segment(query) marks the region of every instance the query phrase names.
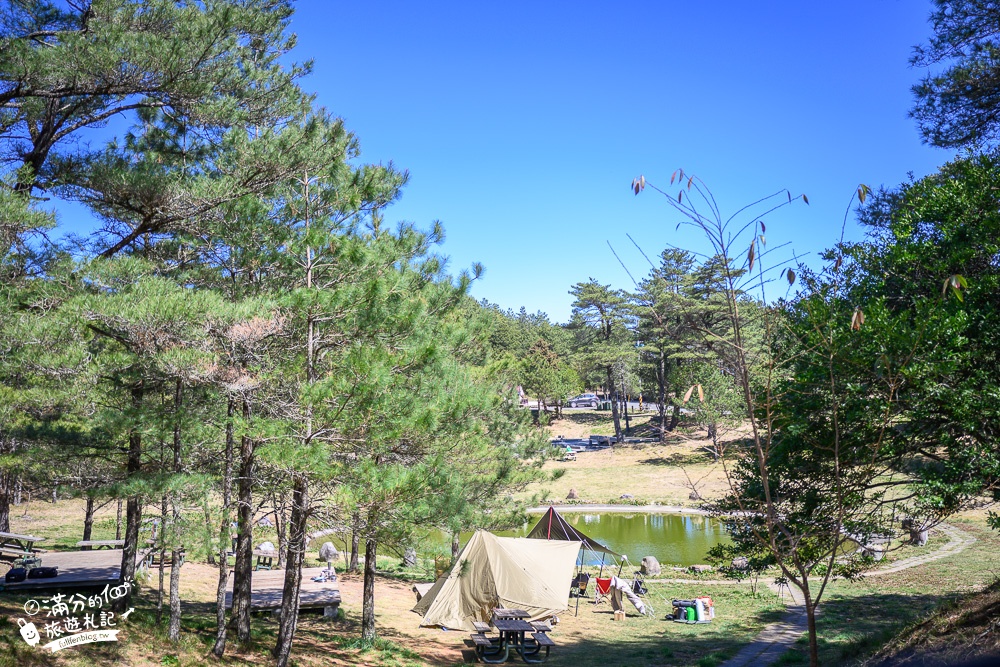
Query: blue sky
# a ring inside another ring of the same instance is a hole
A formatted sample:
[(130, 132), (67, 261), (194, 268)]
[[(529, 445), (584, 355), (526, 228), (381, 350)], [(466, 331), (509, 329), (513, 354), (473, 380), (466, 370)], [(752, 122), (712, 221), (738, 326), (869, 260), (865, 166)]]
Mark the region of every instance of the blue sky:
[[(698, 175), (713, 191), (724, 213), (782, 188), (809, 195), (810, 206), (799, 203), (767, 218), (769, 246), (786, 242), (809, 262), (838, 239), (849, 199), (859, 182), (878, 188), (930, 173), (954, 155), (922, 145), (914, 123), (907, 117), (913, 85), (924, 73), (907, 64), (913, 46), (929, 38), (929, 0), (855, 0), (836, 2), (654, 2), (625, 4), (588, 2), (336, 2), (299, 0), (291, 28), (299, 37), (296, 60), (314, 59), (314, 73), (302, 83), (360, 139), (363, 162), (392, 162), (412, 175), (401, 200), (386, 212), (387, 220), (406, 220), (425, 227), (440, 219), (448, 236), (442, 248), (454, 272), (480, 261), (487, 271), (471, 292), (502, 306), (547, 312), (554, 321), (567, 321), (571, 311), (570, 285), (591, 278), (627, 289), (633, 284), (608, 247), (609, 241), (638, 279), (649, 267), (625, 235), (629, 234), (654, 258), (668, 243), (700, 251), (706, 246), (692, 229), (675, 230), (678, 215), (652, 190), (635, 197), (628, 186), (636, 175), (666, 187), (675, 168)], [(81, 232), (89, 226), (79, 207), (61, 207), (64, 227)], [(851, 214), (847, 238), (861, 236)]]
[[(455, 270), (481, 260), (487, 271), (472, 293), (506, 307), (545, 311), (557, 322), (570, 317), (569, 286), (590, 277), (627, 289), (632, 283), (606, 246), (609, 240), (637, 278), (649, 267), (625, 236), (628, 232), (653, 256), (669, 243), (703, 249), (693, 230), (674, 232), (677, 217), (652, 191), (635, 198), (628, 187), (637, 174), (665, 186), (676, 167), (698, 175), (714, 190), (724, 212), (782, 188), (809, 195), (810, 206), (799, 204), (768, 220), (768, 243), (790, 242), (797, 253), (815, 253), (837, 241), (849, 198), (859, 183), (890, 186), (931, 172), (953, 155), (921, 145), (914, 123), (907, 117), (913, 85), (924, 73), (907, 65), (912, 48), (930, 35), (927, 0), (812, 2), (508, 2), (498, 3), (326, 2), (301, 0), (292, 24), (302, 56), (315, 58), (315, 72), (304, 84), (359, 137), (365, 162), (393, 162), (412, 176), (401, 201), (387, 212), (387, 218), (425, 225), (440, 219), (448, 233), (443, 249)], [(851, 216), (847, 237), (860, 236)]]

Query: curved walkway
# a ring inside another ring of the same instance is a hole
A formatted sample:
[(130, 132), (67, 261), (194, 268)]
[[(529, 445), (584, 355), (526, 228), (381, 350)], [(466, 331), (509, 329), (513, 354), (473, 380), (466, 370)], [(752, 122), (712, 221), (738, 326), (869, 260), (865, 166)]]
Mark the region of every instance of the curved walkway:
[[(724, 663), (722, 667), (747, 667), (765, 665), (771, 665), (807, 631), (807, 618), (804, 603), (800, 591), (793, 586), (788, 586), (789, 591), (792, 595), (792, 604), (788, 605), (784, 618), (780, 621), (764, 628), (754, 641), (743, 648), (732, 658)], [(876, 576), (893, 573), (944, 558), (959, 553), (976, 541), (974, 537), (952, 526), (943, 524), (936, 528), (950, 537), (949, 542), (933, 552), (923, 555), (903, 559), (886, 568), (865, 573), (863, 576)]]

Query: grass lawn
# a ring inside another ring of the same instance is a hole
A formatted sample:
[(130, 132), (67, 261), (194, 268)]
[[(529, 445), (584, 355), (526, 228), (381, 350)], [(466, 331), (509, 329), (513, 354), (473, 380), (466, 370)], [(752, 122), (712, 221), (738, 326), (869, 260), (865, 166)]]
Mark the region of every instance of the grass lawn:
[[(612, 504), (621, 503), (623, 494), (633, 495), (629, 503), (642, 504), (654, 503), (697, 507), (702, 502), (690, 500), (691, 490), (688, 479), (696, 483), (700, 494), (705, 498), (717, 497), (728, 489), (723, 469), (702, 447), (708, 442), (704, 431), (678, 429), (664, 444), (622, 445), (600, 451), (578, 453), (576, 462), (549, 461), (544, 468), (549, 471), (563, 471), (561, 478), (533, 486), (526, 495), (537, 493), (554, 500), (565, 500), (571, 488), (576, 490), (580, 497), (577, 502)], [(605, 435), (613, 432), (610, 415), (591, 411), (572, 412), (548, 426), (551, 437), (585, 438), (592, 434)], [(652, 417), (646, 414), (635, 417), (632, 421), (634, 432), (641, 432)]]
[[(978, 539), (960, 554), (892, 574), (865, 578), (857, 582), (837, 581), (831, 583), (820, 607), (821, 613), (817, 621), (822, 664), (850, 664), (859, 662), (905, 628), (924, 619), (939, 607), (966, 594), (983, 590), (995, 582), (1000, 574), (1000, 564), (996, 557), (1000, 547), (1000, 535), (986, 527), (981, 516), (968, 515), (955, 518), (948, 522)], [(779, 664), (788, 665), (808, 664), (808, 647), (803, 637), (783, 658)], [(924, 549), (910, 548), (899, 556), (907, 556), (936, 548), (942, 541), (931, 541)]]
[[(654, 617), (641, 617), (634, 612), (623, 622), (614, 622), (609, 605), (581, 602), (579, 614), (564, 613), (552, 636), (557, 644), (549, 661), (554, 665), (598, 667), (673, 665), (709, 667), (721, 663), (782, 614), (784, 604), (764, 586), (758, 596), (750, 595), (749, 586), (710, 584), (714, 572), (698, 576), (680, 575), (705, 582), (681, 584), (651, 579), (649, 599), (657, 612)], [(905, 626), (923, 619), (942, 604), (996, 581), (1000, 536), (987, 528), (981, 513), (953, 519), (952, 523), (979, 540), (960, 553), (913, 569), (854, 582), (833, 581), (824, 599), (818, 626), (824, 664), (850, 664), (869, 654)], [(465, 633), (418, 628), (411, 581), (429, 579), (429, 570), (401, 571), (396, 558), (380, 558), (376, 598), (377, 621), (381, 639), (372, 649), (360, 649), (361, 580), (357, 575), (341, 575), (342, 617), (335, 620), (305, 614), (300, 621), (292, 658), (295, 665), (368, 665), (374, 667), (408, 667), (463, 664), (474, 658)], [(145, 585), (118, 643), (75, 647), (52, 655), (28, 646), (19, 636), (16, 619), (22, 616), (23, 597), (0, 595), (0, 667), (124, 665), (203, 665), (214, 640), (214, 600), (217, 570), (205, 562), (203, 545), (192, 544), (182, 572), (183, 628), (181, 644), (168, 643), (164, 625), (156, 622), (155, 590)], [(573, 487), (585, 502), (622, 503), (621, 494), (635, 496), (627, 502), (697, 506), (701, 502), (689, 500), (688, 478), (698, 481), (700, 493), (709, 500), (727, 488), (723, 471), (703, 450), (704, 432), (681, 430), (666, 443), (582, 453), (576, 462), (548, 462), (548, 470), (564, 470), (562, 477), (530, 490), (529, 495), (545, 492), (560, 500)], [(37, 500), (12, 509), (11, 530), (45, 536), (44, 548), (74, 548), (82, 530), (84, 507), (79, 499), (62, 499), (55, 503)], [(221, 664), (267, 666), (277, 627), (274, 616), (255, 616), (253, 644), (245, 650), (230, 649)], [(670, 599), (712, 595), (718, 615), (712, 624), (691, 626), (665, 621)], [(610, 415), (578, 411), (548, 427), (552, 436), (579, 437), (610, 431)], [(114, 504), (99, 511), (93, 539), (114, 538)], [(925, 548), (906, 547), (892, 557), (904, 558), (937, 549), (947, 539), (934, 533)], [(806, 644), (803, 640), (781, 659), (784, 665), (806, 664)], [(254, 543), (273, 537), (262, 528)], [(201, 510), (191, 509), (191, 521), (201, 521)], [(642, 416), (632, 426), (642, 429)], [(156, 571), (147, 584), (156, 585)]]

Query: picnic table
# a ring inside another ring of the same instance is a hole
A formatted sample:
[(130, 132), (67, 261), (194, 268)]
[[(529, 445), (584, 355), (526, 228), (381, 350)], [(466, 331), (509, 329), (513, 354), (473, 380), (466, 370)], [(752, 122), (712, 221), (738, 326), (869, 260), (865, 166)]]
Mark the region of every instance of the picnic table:
[[(526, 621), (530, 614), (522, 609), (497, 608), (494, 612), (492, 623), (499, 636), (495, 638), (486, 636), (485, 632), (488, 628), (487, 624), (475, 623), (477, 633), (470, 636), (475, 644), (478, 657), (485, 663), (498, 664), (508, 660), (512, 649), (527, 663), (542, 663), (548, 658), (550, 648), (555, 645), (545, 632), (551, 628)], [(526, 633), (531, 633), (531, 638), (526, 637)]]
[(26, 555), (30, 555), (43, 550), (37, 549), (34, 546), (36, 542), (44, 541), (45, 538), (29, 535), (25, 535), (6, 532), (0, 532), (0, 554), (5, 555), (10, 555), (18, 557)]
[(251, 552), (257, 559), (254, 568), (255, 571), (260, 570), (270, 570), (274, 569), (274, 559), (278, 557), (277, 551), (255, 549)]
[(75, 545), (82, 548), (89, 547), (93, 549), (118, 549), (124, 547), (125, 540), (82, 540), (77, 542)]

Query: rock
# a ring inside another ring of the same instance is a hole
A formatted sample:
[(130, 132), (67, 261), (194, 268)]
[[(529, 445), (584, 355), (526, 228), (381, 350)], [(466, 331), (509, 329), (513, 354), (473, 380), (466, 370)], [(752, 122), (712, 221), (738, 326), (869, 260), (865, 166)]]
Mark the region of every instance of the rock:
[(271, 519), (265, 516), (258, 520), (256, 523), (257, 526), (262, 528), (267, 527), (273, 527), (274, 525)]
[(404, 552), (402, 563), (402, 567), (414, 567), (417, 562), (417, 555), (415, 549), (412, 547), (408, 547)]
[(689, 499), (694, 501), (702, 499), (700, 495), (697, 491), (692, 491), (689, 495)]
[(627, 500), (634, 499), (634, 496), (631, 494), (625, 493), (627, 494), (622, 494), (619, 499)]
[(745, 570), (749, 569), (749, 562), (748, 558), (744, 556), (740, 556), (733, 559), (731, 563), (731, 568), (738, 570)]
[(257, 546), (256, 550), (260, 551), (265, 552), (277, 553), (277, 550), (273, 543), (266, 541)]
[(571, 488), (568, 493), (566, 497), (568, 498), (566, 499), (578, 499), (579, 495), (576, 489), (575, 488)]
[(641, 559), (640, 566), (640, 572), (645, 575), (657, 575), (661, 573), (661, 567), (656, 558), (652, 556), (646, 556)]
[(700, 564), (689, 566), (689, 570), (692, 572), (697, 573), (711, 572), (713, 569), (712, 565)]
[(319, 549), (319, 560), (330, 562), (338, 558), (339, 553), (332, 542), (324, 542)]

